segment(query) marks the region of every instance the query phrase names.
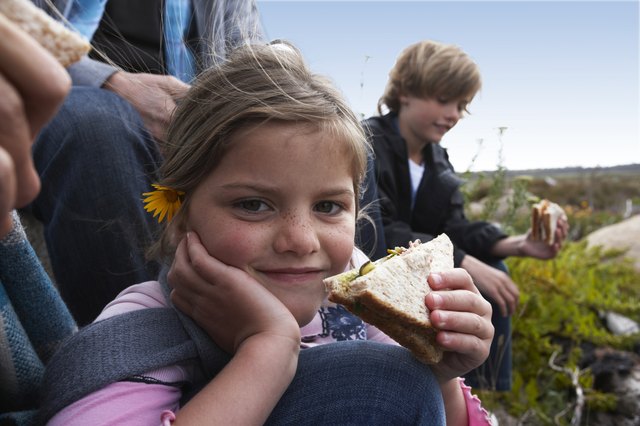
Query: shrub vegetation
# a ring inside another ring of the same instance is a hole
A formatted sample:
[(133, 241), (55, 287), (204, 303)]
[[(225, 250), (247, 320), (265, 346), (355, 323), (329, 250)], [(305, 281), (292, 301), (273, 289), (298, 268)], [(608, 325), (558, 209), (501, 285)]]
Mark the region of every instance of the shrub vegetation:
[[(513, 390), (509, 392), (478, 391), (484, 405), (491, 410), (500, 407), (525, 425), (568, 425), (576, 422), (576, 406), (589, 412), (615, 410), (617, 397), (594, 388), (594, 377), (584, 361), (583, 350), (593, 346), (629, 350), (640, 345), (640, 335), (616, 336), (607, 329), (602, 319), (602, 312), (613, 311), (640, 322), (640, 275), (620, 252), (589, 249), (583, 237), (601, 227), (622, 220), (624, 200), (631, 199), (634, 205), (640, 204), (640, 177), (636, 174), (608, 175), (602, 172), (583, 174), (577, 173), (558, 176), (513, 176), (500, 167), (497, 172), (486, 174), (465, 174), (469, 182), (462, 188), (467, 200), (468, 216), (472, 219), (492, 220), (498, 222), (510, 233), (526, 232), (529, 227), (530, 205), (542, 198), (551, 199), (565, 208), (571, 227), (570, 239), (555, 259), (548, 261), (526, 258), (507, 258), (506, 263), (521, 292), (519, 311), (513, 316)], [(483, 210), (472, 212), (468, 206), (482, 200)]]

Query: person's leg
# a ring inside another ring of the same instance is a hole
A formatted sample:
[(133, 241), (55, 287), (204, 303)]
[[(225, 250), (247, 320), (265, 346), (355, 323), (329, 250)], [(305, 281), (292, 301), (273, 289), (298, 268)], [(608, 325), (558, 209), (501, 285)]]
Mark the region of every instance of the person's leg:
[(403, 425), (445, 425), (444, 405), (439, 386), (429, 367), (418, 362), (405, 348), (366, 341), (345, 341), (301, 350), (296, 376), (267, 421), (267, 425), (296, 424)]
[(38, 137), (34, 146), (34, 160), (42, 181), (42, 191), (31, 207), (33, 214), (44, 223), (45, 238), (57, 286), (79, 325), (90, 323), (108, 302), (129, 285), (156, 278), (158, 266), (145, 260), (145, 249), (155, 238), (159, 226), (143, 209), (142, 192), (149, 191), (161, 159), (154, 142), (144, 128), (139, 116), (129, 104), (113, 93), (98, 88), (76, 87), (71, 92), (57, 115)]
[[(488, 358), (482, 365), (466, 374), (464, 376), (466, 384), (474, 388), (501, 391), (507, 391), (511, 390), (512, 384), (512, 350), (511, 327), (511, 316), (505, 317), (501, 315), (499, 306), (490, 298), (486, 296), (484, 297), (491, 303), (493, 310), (492, 317), (492, 321), (495, 331)], [(490, 265), (508, 274), (508, 270), (504, 262), (498, 262)]]

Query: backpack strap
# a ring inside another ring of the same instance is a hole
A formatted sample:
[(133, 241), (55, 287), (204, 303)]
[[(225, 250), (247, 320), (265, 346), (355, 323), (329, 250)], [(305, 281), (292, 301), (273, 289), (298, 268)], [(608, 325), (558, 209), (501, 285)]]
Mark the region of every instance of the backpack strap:
[(44, 423), (60, 410), (87, 395), (115, 382), (159, 368), (180, 363), (193, 363), (208, 379), (220, 371), (229, 360), (229, 355), (217, 347), (204, 331), (189, 319), (173, 308), (149, 308), (121, 314), (87, 326), (68, 340), (53, 357), (47, 367), (43, 381), (39, 420)]

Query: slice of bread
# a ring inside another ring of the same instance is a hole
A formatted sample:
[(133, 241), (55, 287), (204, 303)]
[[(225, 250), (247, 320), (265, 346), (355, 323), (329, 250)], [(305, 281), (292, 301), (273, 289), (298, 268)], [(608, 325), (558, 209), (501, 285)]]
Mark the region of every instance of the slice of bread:
[(0, 13), (4, 14), (7, 18), (17, 24), (20, 28), (31, 36), (53, 55), (64, 67), (76, 62), (89, 52), (91, 46), (83, 37), (67, 28), (28, 0), (0, 0)]
[(555, 233), (557, 226), (558, 219), (566, 215), (565, 214), (564, 210), (557, 204), (545, 199), (544, 199), (532, 206), (531, 223), (531, 231), (533, 240), (540, 241), (544, 241), (546, 244), (551, 245), (555, 242)]
[(373, 264), (373, 269), (362, 274), (356, 269), (325, 279), (324, 282), (329, 292), (329, 300), (343, 305), (348, 310), (367, 322), (377, 327), (412, 352), (417, 359), (428, 364), (438, 363), (442, 358), (443, 351), (435, 342), (436, 331), (429, 321), (429, 312), (425, 305), (425, 297), (431, 290), (426, 280), (430, 273), (453, 269), (453, 246), (448, 236), (442, 234), (427, 243), (413, 242), (408, 249), (396, 249), (400, 254), (387, 256)]

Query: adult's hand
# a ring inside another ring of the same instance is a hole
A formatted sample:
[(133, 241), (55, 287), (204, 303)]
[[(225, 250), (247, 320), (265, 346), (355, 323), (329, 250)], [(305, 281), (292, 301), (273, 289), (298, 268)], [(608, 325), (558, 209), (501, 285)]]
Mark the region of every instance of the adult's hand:
[(461, 263), (461, 267), (465, 269), (471, 276), (475, 284), (482, 293), (492, 299), (500, 307), (500, 311), (503, 316), (507, 316), (515, 312), (519, 301), (519, 290), (517, 286), (506, 273), (498, 269), (494, 268), (479, 260), (467, 254)]
[(65, 69), (43, 48), (32, 38), (0, 13), (0, 238), (10, 231), (12, 224), (10, 213), (12, 209), (26, 205), (36, 196), (40, 188), (40, 182), (31, 157), (31, 148), (34, 138), (40, 130), (56, 112), (70, 88), (71, 80)]
[(128, 101), (139, 112), (146, 127), (160, 145), (165, 141), (167, 128), (172, 114), (176, 106), (176, 101), (184, 95), (190, 86), (172, 76), (141, 73), (133, 73), (118, 71), (111, 76), (104, 84), (104, 88), (112, 91)]

